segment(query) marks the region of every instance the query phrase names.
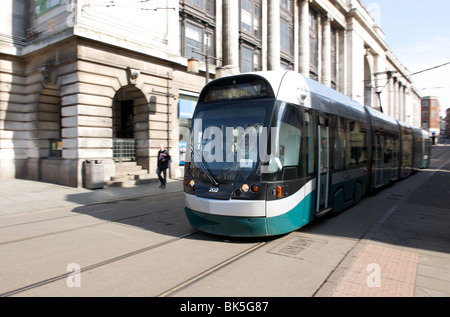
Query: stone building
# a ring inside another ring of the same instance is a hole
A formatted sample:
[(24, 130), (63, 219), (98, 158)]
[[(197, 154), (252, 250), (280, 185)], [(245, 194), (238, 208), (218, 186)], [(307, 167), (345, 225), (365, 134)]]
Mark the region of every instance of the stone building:
[[(155, 177), (156, 155), (160, 144), (166, 145), (172, 156), (171, 177), (182, 176), (182, 153), (184, 145), (179, 138), (181, 128), (188, 126), (196, 99), (207, 77), (214, 78), (216, 74), (246, 72), (257, 70), (293, 69), (343, 93), (363, 104), (369, 105), (411, 125), (420, 126), (420, 98), (412, 86), (408, 72), (388, 49), (382, 31), (364, 6), (357, 0), (113, 0), (1, 0), (0, 8), (0, 179), (16, 177), (47, 181), (70, 186), (83, 186), (84, 161), (95, 159), (103, 161), (104, 181), (125, 174), (139, 174), (141, 179)], [(186, 71), (190, 57), (200, 61), (200, 72), (194, 73)]]

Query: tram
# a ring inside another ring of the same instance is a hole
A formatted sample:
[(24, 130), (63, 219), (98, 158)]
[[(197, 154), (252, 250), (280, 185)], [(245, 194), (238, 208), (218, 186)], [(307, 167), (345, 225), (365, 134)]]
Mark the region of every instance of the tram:
[(184, 181), (185, 211), (191, 225), (201, 231), (218, 235), (242, 237), (273, 236), (291, 232), (328, 213), (339, 213), (350, 206), (358, 203), (363, 196), (394, 181), (408, 177), (414, 169), (427, 167), (429, 154), (429, 137), (426, 132), (411, 127), (369, 107), (364, 107), (348, 97), (313, 80), (292, 71), (268, 71), (242, 74), (219, 78), (210, 82), (203, 88), (193, 115), (186, 157)]

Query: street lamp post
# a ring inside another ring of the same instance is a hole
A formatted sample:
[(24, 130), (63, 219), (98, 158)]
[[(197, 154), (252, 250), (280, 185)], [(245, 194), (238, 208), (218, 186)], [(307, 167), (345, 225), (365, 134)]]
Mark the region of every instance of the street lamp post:
[[(205, 57), (205, 68), (206, 66), (205, 79), (206, 83), (208, 83), (210, 78), (209, 77), (209, 59), (220, 60), (220, 58), (213, 57), (208, 54), (208, 49), (209, 45), (208, 44), (208, 39), (205, 46), (205, 52), (207, 53), (204, 53), (197, 51), (192, 48), (192, 55), (197, 54)], [(191, 73), (195, 73), (198, 74), (199, 72), (199, 60), (193, 57), (188, 59), (188, 64), (187, 71)]]

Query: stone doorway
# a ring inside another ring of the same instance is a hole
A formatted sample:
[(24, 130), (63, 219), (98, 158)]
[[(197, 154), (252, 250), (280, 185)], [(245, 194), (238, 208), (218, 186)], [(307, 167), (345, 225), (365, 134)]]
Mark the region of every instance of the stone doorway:
[(144, 95), (141, 90), (132, 85), (128, 85), (118, 90), (113, 100), (113, 159), (117, 162), (130, 161), (134, 161), (148, 171), (149, 153), (149, 118), (148, 103)]

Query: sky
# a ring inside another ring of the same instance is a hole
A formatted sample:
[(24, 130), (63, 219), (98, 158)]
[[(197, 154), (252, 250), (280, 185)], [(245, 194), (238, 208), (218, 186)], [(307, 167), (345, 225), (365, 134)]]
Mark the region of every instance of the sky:
[(450, 7), (450, 0), (360, 0), (372, 15), (385, 34), (385, 40), (390, 49), (400, 62), (404, 66), (409, 70), (411, 74), (420, 71), (447, 63), (447, 65), (412, 76), (413, 85), (421, 96), (438, 96), (441, 116), (445, 117), (445, 110), (450, 107)]

